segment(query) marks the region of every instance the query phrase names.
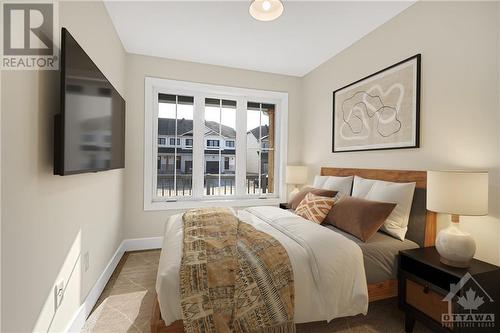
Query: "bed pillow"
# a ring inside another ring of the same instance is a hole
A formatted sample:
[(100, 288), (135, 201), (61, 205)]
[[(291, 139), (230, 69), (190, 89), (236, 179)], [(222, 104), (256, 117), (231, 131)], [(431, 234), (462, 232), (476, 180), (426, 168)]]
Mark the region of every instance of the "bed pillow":
[(304, 199), (300, 203), (296, 210), (295, 209), (295, 214), (300, 216), (306, 219), (316, 223), (321, 224), (335, 203), (335, 199), (330, 197), (319, 196), (312, 193), (307, 193)]
[(338, 192), (336, 191), (325, 190), (320, 188), (316, 188), (306, 187), (300, 191), (294, 196), (293, 197), (288, 204), (288, 208), (291, 209), (295, 210), (308, 193), (312, 193), (316, 195), (326, 197), (330, 197), (332, 198), (336, 196)]
[(382, 225), (381, 230), (398, 239), (404, 240), (408, 225), (415, 187), (416, 183), (396, 183), (380, 181), (376, 181), (364, 199), (375, 201), (394, 203), (397, 205), (387, 218), (384, 224)]
[(313, 184), (312, 187), (315, 188), (322, 188), (324, 184), (329, 177), (330, 176), (324, 176), (316, 175), (314, 178)]
[[(353, 179), (353, 176), (342, 177), (332, 176), (315, 176), (317, 177), (326, 177), (323, 183), (318, 187), (327, 190), (337, 191), (342, 197), (351, 195), (351, 191)], [(320, 184), (322, 182), (323, 178), (316, 183)], [(314, 181), (316, 182), (316, 177)]]
[(367, 195), (371, 189), (373, 185), (378, 180), (370, 179), (366, 179), (358, 176), (354, 176), (352, 192), (352, 196), (355, 197), (362, 198), (366, 198)]
[(396, 206), (396, 204), (392, 203), (372, 201), (354, 197), (347, 197), (336, 202), (331, 210), (326, 217), (324, 222), (332, 225), (352, 235), (365, 242), (371, 238), (380, 228)]

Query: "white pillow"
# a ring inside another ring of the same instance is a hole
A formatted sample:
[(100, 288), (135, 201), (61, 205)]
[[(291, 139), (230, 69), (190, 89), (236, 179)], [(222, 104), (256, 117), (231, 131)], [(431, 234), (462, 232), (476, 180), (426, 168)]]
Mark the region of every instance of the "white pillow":
[(373, 186), (377, 181), (377, 180), (370, 179), (366, 179), (355, 175), (353, 183), (352, 196), (354, 197), (361, 198), (365, 199), (367, 195), (370, 191)]
[(381, 228), (385, 232), (401, 240), (404, 240), (407, 229), (415, 187), (416, 183), (396, 183), (381, 181), (375, 181), (365, 198), (367, 200), (396, 203), (396, 206), (384, 223)]
[(329, 177), (330, 176), (321, 176), (317, 175), (314, 177), (314, 181), (312, 187), (315, 188), (321, 189), (324, 184)]
[(326, 180), (321, 188), (327, 190), (338, 191), (341, 196), (349, 196), (351, 195), (351, 191), (353, 179), (353, 176), (341, 177), (333, 176), (329, 176)]

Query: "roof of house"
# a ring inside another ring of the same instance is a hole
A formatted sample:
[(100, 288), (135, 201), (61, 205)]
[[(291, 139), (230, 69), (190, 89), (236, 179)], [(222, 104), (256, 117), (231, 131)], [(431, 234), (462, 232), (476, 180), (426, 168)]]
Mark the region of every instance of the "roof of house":
[[(269, 126), (267, 125), (262, 125), (261, 127), (260, 125), (261, 131), (261, 137), (264, 138), (268, 136), (269, 132)], [(251, 133), (250, 132), (254, 135), (257, 140), (259, 139), (259, 127), (257, 127), (247, 132), (247, 133)]]
[[(158, 118), (158, 131), (159, 135), (163, 135), (167, 136), (171, 135), (175, 135), (175, 119), (167, 118)], [(179, 119), (177, 122), (177, 131), (178, 135), (183, 135), (193, 130), (193, 120), (187, 119)], [(223, 137), (230, 138), (236, 138), (236, 133), (234, 129), (230, 127), (225, 125), (221, 125), (221, 133)], [(219, 132), (219, 123), (212, 121), (205, 121), (205, 126), (209, 129), (217, 133)]]
[[(175, 119), (169, 118), (158, 118), (158, 131), (159, 135), (170, 136), (175, 135)], [(187, 133), (192, 131), (193, 127), (193, 120), (183, 118), (178, 120), (177, 125), (177, 131), (178, 135), (184, 135)], [(236, 138), (236, 133), (234, 129), (230, 127), (225, 125), (221, 125), (221, 133), (223, 137), (230, 138)], [(217, 133), (219, 132), (219, 123), (212, 121), (205, 121), (205, 126), (209, 129)], [(260, 126), (261, 130), (261, 134), (263, 139), (269, 135), (269, 126), (267, 125)], [(259, 137), (259, 127), (255, 127), (255, 128), (247, 132), (253, 134), (258, 141)]]

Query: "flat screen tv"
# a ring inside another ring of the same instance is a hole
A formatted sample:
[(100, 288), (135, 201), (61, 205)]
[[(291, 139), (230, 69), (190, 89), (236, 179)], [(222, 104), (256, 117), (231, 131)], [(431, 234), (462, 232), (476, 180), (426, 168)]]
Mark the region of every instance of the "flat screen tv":
[(125, 146), (125, 101), (69, 32), (63, 27), (61, 37), (60, 98), (61, 112), (55, 117), (54, 164), (54, 175), (67, 175), (116, 169), (124, 167)]

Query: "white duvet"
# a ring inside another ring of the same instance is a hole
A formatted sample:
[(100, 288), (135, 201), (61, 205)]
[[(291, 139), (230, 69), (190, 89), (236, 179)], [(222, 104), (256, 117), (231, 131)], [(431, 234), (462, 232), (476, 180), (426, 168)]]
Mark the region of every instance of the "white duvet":
[[(293, 269), (295, 293), (295, 310), (294, 319), (296, 323), (330, 320), (335, 318), (367, 313), (368, 305), (367, 285), (361, 249), (357, 244), (338, 233), (302, 218), (290, 212), (274, 207), (264, 206), (250, 208), (237, 212), (240, 219), (269, 234), (279, 241), (287, 251)], [(180, 306), (179, 273), (182, 251), (183, 230), (181, 214), (171, 217), (167, 223), (156, 285), (162, 317), (168, 325), (177, 320), (182, 319)]]

